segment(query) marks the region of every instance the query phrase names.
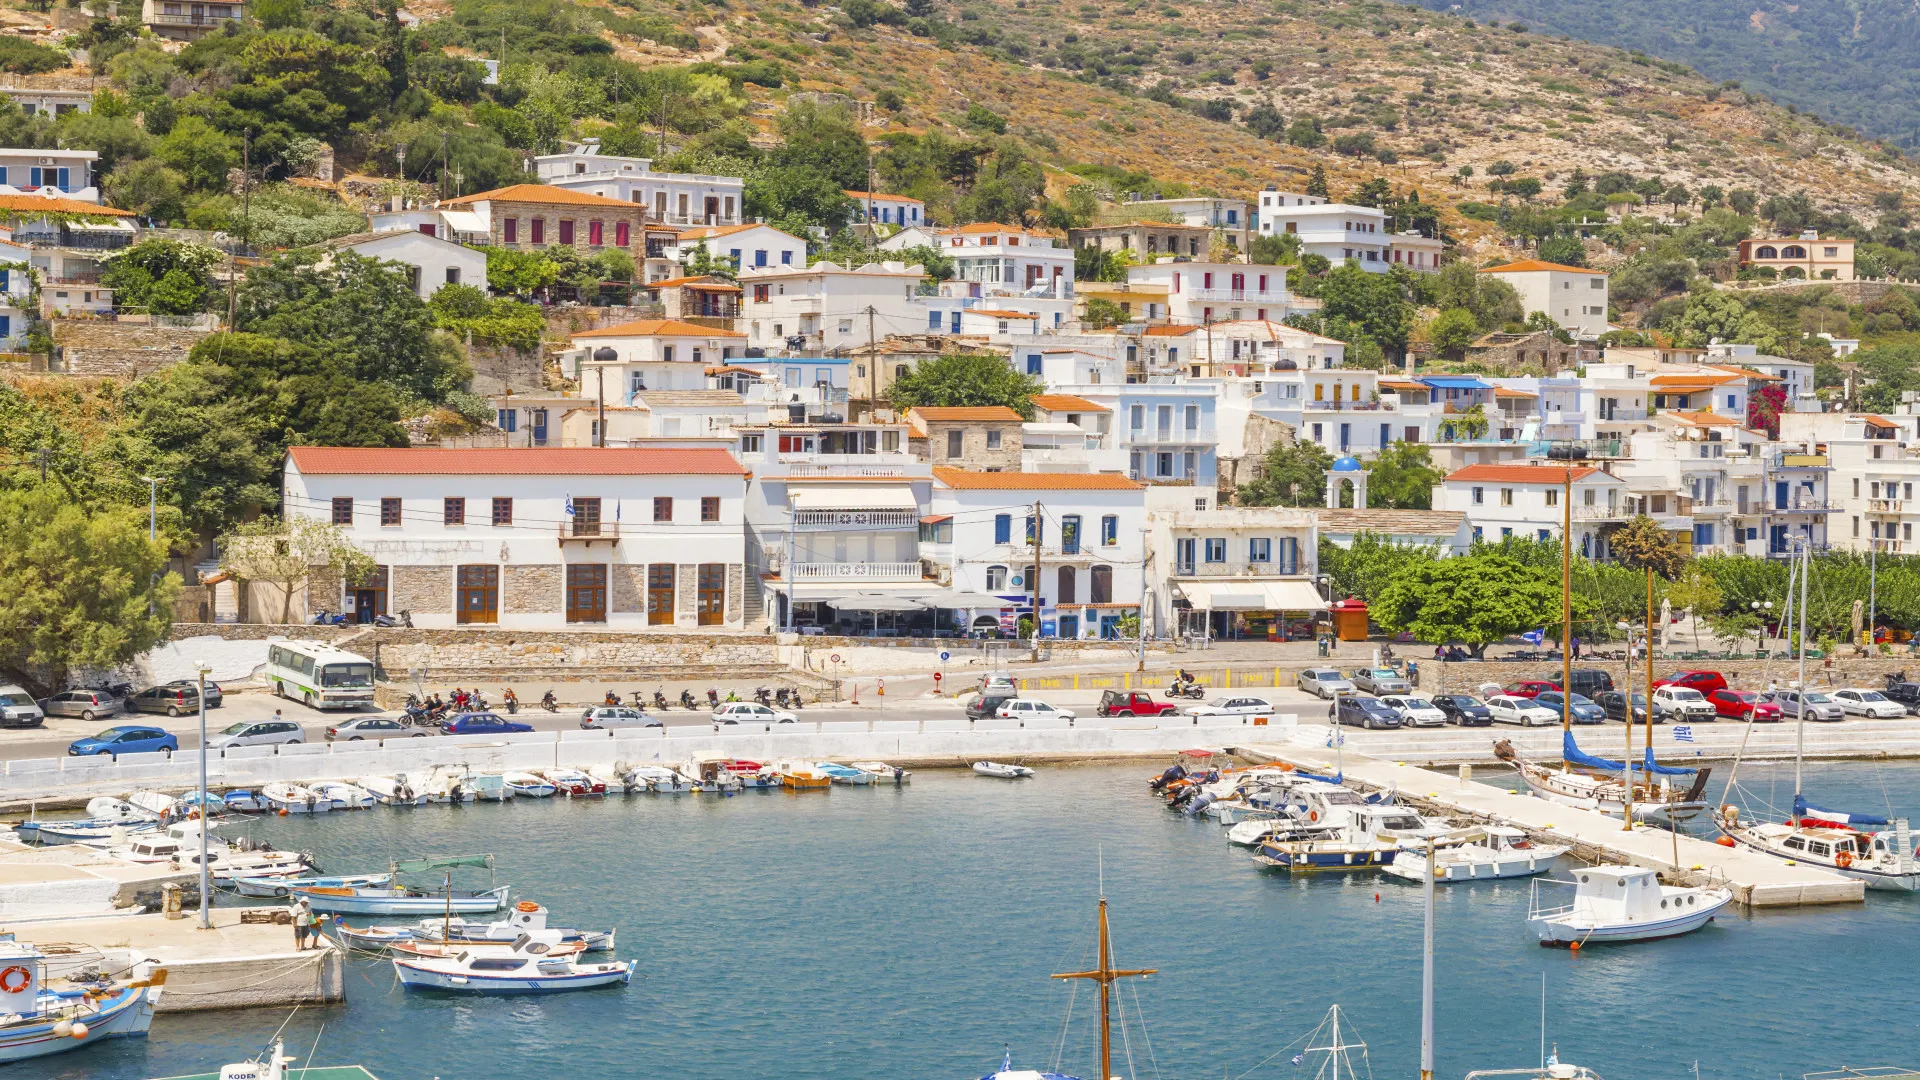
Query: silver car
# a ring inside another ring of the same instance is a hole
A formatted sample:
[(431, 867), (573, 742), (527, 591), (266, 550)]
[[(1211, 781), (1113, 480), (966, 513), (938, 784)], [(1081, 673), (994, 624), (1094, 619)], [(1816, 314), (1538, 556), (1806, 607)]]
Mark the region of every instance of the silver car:
[(103, 690), (73, 689), (53, 695), (42, 702), (42, 707), (47, 715), (77, 717), (90, 721), (113, 715), (121, 711), (122, 702), (111, 693)]
[(284, 720), (265, 720), (261, 721), (243, 721), (231, 725), (208, 739), (208, 747), (215, 749), (230, 747), (305, 743), (305, 735), (299, 724)]
[(1907, 715), (1907, 708), (1902, 704), (1892, 700), (1877, 691), (1861, 688), (1849, 688), (1835, 691), (1831, 698), (1847, 713), (1873, 718), (1899, 718)]
[(1821, 722), (1837, 722), (1845, 720), (1846, 714), (1841, 706), (1824, 693), (1791, 689), (1774, 691), (1770, 698), (1780, 707), (1783, 719), (1798, 719), (1804, 706), (1806, 719)]
[(1336, 669), (1329, 667), (1315, 667), (1302, 670), (1297, 677), (1296, 683), (1299, 689), (1324, 699), (1332, 699), (1344, 693), (1356, 692), (1355, 685)]
[(1405, 694), (1409, 692), (1410, 686), (1407, 680), (1395, 669), (1388, 667), (1358, 669), (1349, 678), (1356, 688), (1376, 695)]

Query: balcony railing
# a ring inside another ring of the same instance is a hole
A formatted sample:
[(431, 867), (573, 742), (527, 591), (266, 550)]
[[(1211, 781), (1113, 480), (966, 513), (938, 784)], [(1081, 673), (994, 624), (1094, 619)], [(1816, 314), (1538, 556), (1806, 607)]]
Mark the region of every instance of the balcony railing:
[(1624, 519), (1629, 512), (1617, 506), (1597, 505), (1575, 505), (1572, 509), (1573, 520), (1591, 521), (1597, 520)]
[(923, 577), (920, 561), (911, 562), (823, 563), (805, 563), (797, 562), (792, 564), (792, 580), (799, 581), (920, 581)]
[(1309, 401), (1303, 405), (1304, 411), (1398, 411), (1394, 403), (1382, 401)]
[(1179, 565), (1176, 571), (1177, 576), (1205, 578), (1246, 578), (1250, 579), (1299, 577), (1297, 567), (1288, 568), (1277, 562), (1259, 562), (1239, 561), (1235, 562), (1201, 562)]
[(225, 16), (217, 16), (210, 14), (175, 14), (155, 13), (145, 21), (150, 25), (202, 27), (213, 28), (230, 23), (237, 23), (241, 17), (240, 5), (235, 3), (233, 14)]
[(1286, 301), (1285, 295), (1281, 292), (1240, 289), (1216, 289), (1201, 288), (1186, 290), (1186, 294), (1189, 299), (1245, 303), (1262, 303), (1278, 305)]
[(918, 529), (919, 513), (915, 510), (846, 509), (835, 510), (796, 511), (793, 516), (794, 526), (800, 531), (857, 530), (862, 529)]
[(1217, 441), (1211, 424), (1198, 427), (1161, 429), (1155, 428), (1134, 429), (1129, 432), (1127, 440), (1130, 445), (1184, 445), (1213, 444)]
[(1577, 449), (1585, 451), (1587, 457), (1611, 458), (1623, 456), (1623, 441), (1612, 439), (1587, 439), (1583, 440), (1537, 440), (1528, 446), (1528, 457), (1550, 457), (1549, 451), (1555, 448)]
[(1830, 469), (1830, 461), (1825, 454), (1779, 453), (1772, 456), (1770, 466), (1776, 469), (1802, 468), (1815, 469)]
[(1896, 499), (1869, 499), (1868, 514), (1883, 514), (1896, 515), (1904, 513), (1904, 500)]
[[(799, 456), (781, 455), (780, 462), (787, 467), (787, 476), (793, 478), (872, 477), (878, 478), (897, 477), (903, 478), (908, 475), (908, 463), (912, 460), (903, 455), (877, 455), (811, 455)], [(905, 459), (900, 463), (891, 463), (885, 459), (895, 457)], [(852, 459), (850, 460), (820, 460), (824, 459)]]
[(563, 521), (557, 524), (557, 535), (561, 544), (574, 543), (591, 543), (601, 541), (616, 543), (620, 540), (620, 522), (586, 521), (577, 519), (570, 521)]
[(1777, 514), (1794, 513), (1829, 513), (1835, 509), (1828, 501), (1818, 498), (1794, 498), (1783, 504), (1777, 502), (1770, 507), (1770, 512)]

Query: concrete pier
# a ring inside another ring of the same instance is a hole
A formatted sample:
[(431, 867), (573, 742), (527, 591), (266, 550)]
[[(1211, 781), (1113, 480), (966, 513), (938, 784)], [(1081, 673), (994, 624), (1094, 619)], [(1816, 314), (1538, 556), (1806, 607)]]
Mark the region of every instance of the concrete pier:
[[(1767, 907), (1857, 902), (1864, 900), (1865, 883), (1817, 867), (1791, 864), (1762, 855), (1647, 826), (1625, 829), (1620, 819), (1402, 763), (1385, 761), (1347, 750), (1338, 763), (1346, 779), (1369, 788), (1394, 788), (1403, 800), (1447, 815), (1520, 828), (1535, 836), (1573, 845), (1575, 856), (1594, 862), (1624, 863), (1654, 868), (1675, 884), (1725, 883), (1743, 905)], [(1318, 745), (1311, 727), (1296, 729), (1296, 744), (1260, 743), (1237, 748), (1238, 752), (1256, 761), (1278, 761), (1330, 775), (1336, 768), (1336, 752)]]

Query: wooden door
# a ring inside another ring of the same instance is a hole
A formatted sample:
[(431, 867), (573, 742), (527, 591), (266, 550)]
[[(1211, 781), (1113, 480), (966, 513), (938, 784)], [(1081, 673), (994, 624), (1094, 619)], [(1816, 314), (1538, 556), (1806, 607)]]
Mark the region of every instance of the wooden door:
[(565, 612), (567, 622), (605, 622), (607, 610), (607, 585), (608, 569), (606, 564), (569, 563), (567, 567)]
[(498, 622), (499, 568), (496, 564), (462, 565), (457, 568), (457, 622), (489, 624)]
[(676, 566), (672, 564), (651, 564), (648, 568), (647, 608), (649, 625), (673, 625), (675, 621), (676, 587)]
[(697, 616), (698, 626), (719, 625), (724, 624), (724, 605), (726, 564), (700, 564), (698, 571)]

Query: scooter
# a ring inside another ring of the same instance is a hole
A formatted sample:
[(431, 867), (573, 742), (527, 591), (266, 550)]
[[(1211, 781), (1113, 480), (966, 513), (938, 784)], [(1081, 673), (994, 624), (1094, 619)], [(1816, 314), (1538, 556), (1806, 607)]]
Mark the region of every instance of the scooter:
[(325, 609), (321, 609), (312, 619), (311, 625), (321, 625), (344, 626), (348, 623), (347, 617), (343, 614), (332, 613)]
[(755, 692), (755, 698), (758, 703), (763, 706), (771, 706), (771, 693), (768, 688), (764, 686), (759, 686)]
[(787, 708), (790, 696), (789, 690), (785, 687), (781, 687), (776, 692), (774, 696), (774, 706), (782, 709)]
[(669, 708), (669, 702), (662, 689), (657, 689), (653, 694), (653, 699), (655, 708), (663, 711)]
[(605, 691), (603, 705), (610, 707), (620, 706), (622, 701), (618, 693), (612, 690)]
[(730, 687), (724, 699), (724, 703), (735, 703), (742, 700), (734, 689)]
[(558, 712), (558, 705), (556, 697), (552, 690), (548, 690), (544, 695), (541, 701), (541, 705), (546, 711), (553, 712)]
[(717, 690), (710, 688), (706, 691), (708, 705), (713, 708), (717, 708), (721, 703)]
[(680, 696), (680, 704), (685, 708), (689, 710), (696, 710), (698, 707), (696, 700), (689, 689), (682, 689)]
[(381, 628), (413, 628), (409, 611), (404, 610), (397, 616), (382, 614), (376, 615), (373, 620), (373, 626)]
[(1167, 692), (1169, 697), (1179, 697), (1197, 700), (1205, 698), (1205, 688), (1196, 681), (1177, 681), (1169, 686)]

